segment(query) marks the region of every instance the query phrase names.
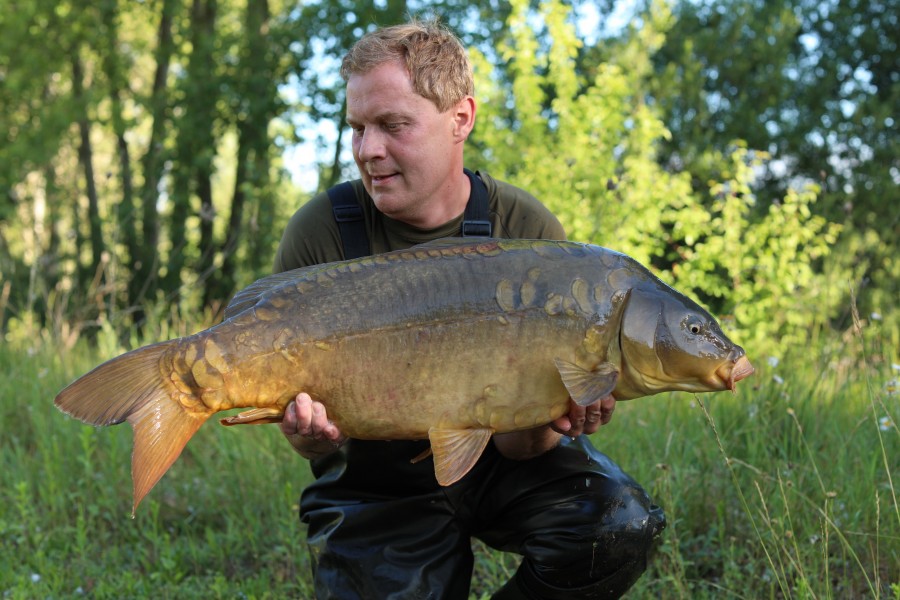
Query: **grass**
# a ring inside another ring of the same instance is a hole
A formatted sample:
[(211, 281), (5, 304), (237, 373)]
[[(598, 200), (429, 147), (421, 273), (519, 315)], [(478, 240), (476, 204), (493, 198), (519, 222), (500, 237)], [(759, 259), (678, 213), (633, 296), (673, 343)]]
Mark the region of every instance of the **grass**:
[[(862, 336), (850, 334), (774, 364), (755, 357), (758, 375), (740, 385), (738, 395), (667, 395), (619, 404), (613, 422), (595, 435), (595, 443), (641, 482), (665, 509), (670, 524), (650, 569), (629, 594), (628, 598), (900, 598), (900, 444), (897, 358), (890, 346), (862, 345)], [(0, 597), (5, 598), (175, 598), (311, 598), (308, 556), (296, 510), (299, 493), (309, 478), (307, 465), (291, 451), (275, 427), (227, 428), (206, 424), (131, 519), (130, 430), (127, 426), (93, 429), (66, 417), (53, 408), (53, 396), (69, 381), (111, 355), (113, 344), (101, 342), (99, 352), (78, 343), (72, 351), (54, 352), (54, 344), (16, 341), (0, 345), (0, 518)], [(485, 598), (514, 572), (518, 559), (477, 545), (472, 598)]]

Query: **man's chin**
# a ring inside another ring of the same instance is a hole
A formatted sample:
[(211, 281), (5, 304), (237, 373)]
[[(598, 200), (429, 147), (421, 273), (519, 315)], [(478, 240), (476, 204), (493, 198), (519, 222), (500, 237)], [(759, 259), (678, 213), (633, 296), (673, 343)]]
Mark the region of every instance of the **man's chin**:
[(396, 220), (402, 212), (404, 204), (400, 198), (396, 194), (384, 192), (380, 192), (376, 190), (374, 194), (370, 192), (374, 204), (377, 210), (386, 216)]

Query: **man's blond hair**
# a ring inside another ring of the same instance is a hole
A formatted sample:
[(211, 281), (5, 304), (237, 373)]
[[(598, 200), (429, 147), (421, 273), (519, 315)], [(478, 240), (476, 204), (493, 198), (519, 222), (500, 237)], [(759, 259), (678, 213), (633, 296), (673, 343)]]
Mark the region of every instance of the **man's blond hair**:
[(457, 37), (435, 19), (424, 21), (414, 20), (409, 23), (379, 29), (367, 34), (357, 42), (343, 59), (340, 73), (345, 82), (354, 74), (364, 74), (386, 62), (399, 61), (405, 65), (415, 92), (434, 103), (439, 112), (444, 112), (466, 97), (474, 95), (474, 83), (471, 65), (465, 50)]

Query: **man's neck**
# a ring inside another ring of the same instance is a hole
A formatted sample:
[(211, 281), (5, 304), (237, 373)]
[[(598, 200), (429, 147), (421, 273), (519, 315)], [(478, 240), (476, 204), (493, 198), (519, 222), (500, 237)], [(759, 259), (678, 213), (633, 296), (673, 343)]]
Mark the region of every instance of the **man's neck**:
[(419, 215), (415, 215), (413, 219), (404, 222), (421, 229), (435, 229), (459, 217), (464, 212), (471, 193), (471, 183), (461, 166), (458, 170), (454, 170), (454, 174), (436, 194), (439, 199), (433, 202), (429, 202), (426, 209)]

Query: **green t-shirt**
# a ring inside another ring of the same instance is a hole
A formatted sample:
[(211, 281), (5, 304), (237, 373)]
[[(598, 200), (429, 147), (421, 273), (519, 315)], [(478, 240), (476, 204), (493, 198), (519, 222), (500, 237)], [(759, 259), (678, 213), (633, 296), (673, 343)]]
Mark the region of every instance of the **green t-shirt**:
[[(324, 191), (297, 210), (287, 225), (275, 257), (274, 269), (276, 273), (311, 265), (344, 260), (339, 230), (327, 195)], [(494, 237), (507, 238), (565, 240), (565, 232), (556, 217), (532, 195), (510, 184), (496, 180), (485, 173), (478, 173), (486, 185), (489, 199), (489, 214)], [(365, 190), (361, 180), (351, 182), (361, 205), (372, 254), (402, 249), (441, 238), (461, 235), (462, 215), (435, 229), (423, 230), (390, 218), (377, 210), (370, 196)]]

